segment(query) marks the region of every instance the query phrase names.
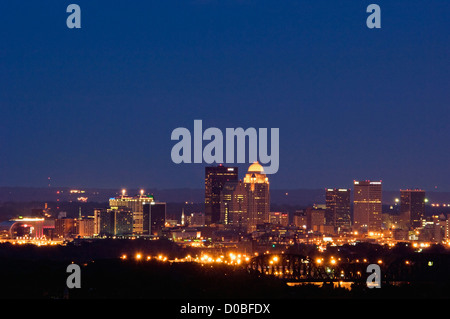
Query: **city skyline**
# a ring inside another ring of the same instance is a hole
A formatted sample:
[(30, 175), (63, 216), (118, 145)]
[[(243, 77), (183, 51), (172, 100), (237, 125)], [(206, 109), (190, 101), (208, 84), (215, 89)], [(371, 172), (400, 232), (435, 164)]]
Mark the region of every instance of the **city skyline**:
[(71, 1), (47, 0), (30, 2), (1, 0), (0, 13), (0, 272), (3, 276), (0, 298), (8, 302), (31, 300), (111, 300), (111, 311), (141, 299), (150, 311), (168, 318), (195, 315), (214, 317), (266, 314), (282, 318), (281, 310), (289, 310), (286, 317), (314, 309), (347, 309), (344, 300), (377, 302), (393, 299), (402, 313), (415, 307), (399, 305), (398, 300), (450, 299), (450, 150), (448, 146), (450, 134), (450, 0), (369, 0), (357, 1), (259, 0)]
[[(167, 213), (167, 205), (140, 188), (135, 194), (123, 188), (110, 199), (108, 208), (91, 208), (84, 216), (78, 204), (78, 217), (45, 204), (43, 209), (33, 208), (30, 215), (19, 216), (0, 222), (0, 248), (8, 247), (12, 252), (17, 246), (58, 247), (59, 251), (78, 247), (91, 258), (83, 267), (109, 256), (105, 267), (119, 263), (125, 265), (145, 263), (145, 267), (182, 267), (188, 263), (193, 273), (202, 274), (205, 268), (215, 272), (214, 278), (241, 273), (246, 278), (255, 278), (260, 283), (269, 278), (290, 291), (302, 291), (303, 286), (315, 285), (326, 298), (339, 291), (345, 295), (362, 288), (406, 289), (412, 293), (416, 285), (443, 271), (450, 261), (450, 215), (447, 210), (435, 210), (432, 215), (425, 213), (426, 199), (424, 190), (416, 189), (399, 190), (400, 196), (390, 208), (382, 209), (382, 181), (354, 181), (354, 196), (352, 201), (350, 189), (336, 188), (322, 189), (327, 203), (310, 205), (305, 208), (290, 207), (288, 211), (271, 210), (270, 179), (257, 161), (248, 167), (243, 179), (239, 179), (237, 168), (222, 165), (205, 168), (205, 212), (197, 211), (186, 215), (183, 206), (179, 217)], [(373, 266), (377, 266), (377, 280), (370, 282), (371, 275), (366, 278), (365, 273)], [(173, 276), (172, 271), (164, 280), (187, 278), (193, 275)], [(115, 294), (131, 295), (119, 287), (114, 287)], [(86, 194), (86, 190), (71, 190), (75, 195)], [(74, 255), (71, 265), (80, 257)], [(96, 295), (108, 296), (107, 291)], [(207, 206), (220, 208), (207, 210)], [(98, 251), (105, 251), (102, 258)], [(57, 291), (51, 295), (61, 296)]]

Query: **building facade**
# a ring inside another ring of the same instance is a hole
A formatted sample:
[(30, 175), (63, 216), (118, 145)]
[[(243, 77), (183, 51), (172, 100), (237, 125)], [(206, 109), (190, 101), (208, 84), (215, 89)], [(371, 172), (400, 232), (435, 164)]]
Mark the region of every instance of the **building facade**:
[(145, 205), (144, 204), (143, 223), (143, 234), (145, 235), (160, 236), (164, 227), (166, 223), (166, 203), (160, 202), (153, 202)]
[(326, 189), (326, 201), (325, 220), (325, 224), (329, 226), (333, 226), (337, 231), (347, 231), (351, 229), (351, 197), (350, 199), (351, 189)]
[(243, 182), (244, 181), (232, 181), (226, 183), (223, 188), (221, 193), (220, 200), (220, 223), (227, 225), (232, 225), (238, 227), (247, 227), (248, 198), (248, 190)]
[(224, 186), (227, 182), (234, 181), (238, 180), (238, 167), (226, 167), (221, 165), (214, 167), (205, 167), (205, 221), (206, 225), (216, 224), (220, 222), (220, 198), (221, 192)]
[(247, 231), (252, 232), (256, 230), (258, 225), (266, 223), (269, 223), (270, 201), (269, 183), (268, 178), (264, 173), (263, 167), (257, 162), (256, 162), (249, 166), (248, 171), (243, 180), (245, 186), (247, 190), (248, 198), (248, 205), (246, 222), (247, 224)]
[(353, 225), (355, 230), (365, 232), (377, 232), (381, 230), (382, 220), (382, 181), (354, 181), (354, 208)]
[(400, 190), (400, 205), (399, 226), (403, 229), (407, 229), (420, 227), (424, 218), (425, 214), (425, 191), (418, 189), (412, 190), (409, 189), (405, 190)]
[(289, 217), (288, 213), (282, 212), (270, 212), (269, 215), (269, 220), (270, 224), (276, 225), (280, 225), (285, 227), (289, 225)]
[(129, 208), (133, 213), (133, 234), (137, 235), (141, 235), (144, 231), (143, 227), (144, 223), (143, 211), (144, 205), (154, 202), (153, 196), (145, 194), (143, 190), (141, 190), (140, 194), (135, 196), (127, 196), (124, 189), (121, 196), (114, 197), (109, 199), (110, 208), (114, 210), (121, 208)]

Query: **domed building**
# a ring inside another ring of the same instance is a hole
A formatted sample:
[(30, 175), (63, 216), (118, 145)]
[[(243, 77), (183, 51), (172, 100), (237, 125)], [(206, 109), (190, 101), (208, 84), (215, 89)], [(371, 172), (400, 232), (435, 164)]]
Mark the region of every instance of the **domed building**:
[(244, 179), (244, 183), (251, 184), (269, 184), (268, 179), (264, 173), (264, 169), (263, 168), (258, 162), (255, 162), (249, 166), (248, 172), (245, 176)]
[(225, 183), (221, 192), (220, 201), (220, 223), (234, 226), (245, 229), (249, 233), (255, 231), (259, 224), (269, 223), (270, 200), (269, 185), (268, 177), (264, 173), (264, 168), (258, 162), (254, 162), (249, 168), (243, 180), (235, 180)]
[(256, 230), (258, 224), (269, 223), (270, 201), (269, 183), (268, 178), (264, 173), (264, 169), (258, 162), (254, 162), (249, 168), (247, 173), (244, 178), (244, 184), (248, 192), (247, 228), (248, 232), (252, 232)]
[(258, 164), (260, 163), (258, 162), (257, 161), (250, 165), (250, 166), (248, 170), (249, 173), (255, 173), (264, 174), (264, 170), (262, 166), (262, 165)]

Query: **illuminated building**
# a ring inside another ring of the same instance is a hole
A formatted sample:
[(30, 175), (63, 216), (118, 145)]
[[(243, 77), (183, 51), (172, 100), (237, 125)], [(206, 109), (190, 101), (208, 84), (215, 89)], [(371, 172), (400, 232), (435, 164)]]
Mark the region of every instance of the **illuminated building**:
[(190, 226), (197, 226), (197, 227), (201, 226), (205, 226), (205, 214), (200, 212), (201, 213), (192, 213), (188, 216), (186, 217), (187, 223)]
[(45, 219), (36, 217), (19, 217), (19, 218), (6, 221), (0, 223), (0, 233), (6, 237), (10, 238), (23, 237), (33, 238), (37, 239), (43, 237)]
[(425, 213), (425, 191), (417, 189), (413, 190), (406, 189), (408, 190), (400, 190), (400, 209), (399, 224), (402, 229), (416, 228), (421, 226)]
[(110, 236), (115, 234), (115, 215), (114, 210), (103, 209), (99, 211), (98, 210), (97, 215), (94, 216), (95, 220), (95, 225), (97, 225), (98, 229), (98, 234), (101, 236)]
[(325, 222), (326, 226), (333, 226), (337, 230), (350, 230), (351, 224), (351, 216), (350, 193), (350, 189), (326, 189), (326, 199)]
[(76, 230), (77, 236), (84, 237), (92, 237), (94, 234), (94, 228), (95, 230), (94, 223), (94, 218), (90, 217), (86, 218), (76, 220)]
[(270, 212), (269, 215), (269, 223), (275, 225), (288, 226), (289, 222), (289, 217), (288, 213), (278, 212)]
[(446, 220), (445, 221), (445, 238), (448, 242), (450, 239), (450, 215), (448, 215)]
[(161, 236), (162, 230), (165, 226), (166, 220), (166, 203), (156, 202), (151, 202), (143, 206), (143, 234), (148, 235)]
[(224, 185), (230, 181), (238, 181), (238, 167), (227, 167), (220, 165), (216, 167), (205, 167), (205, 219), (206, 225), (217, 224), (220, 220), (220, 195)]
[(65, 238), (70, 237), (76, 234), (76, 226), (75, 219), (71, 218), (57, 218), (59, 219), (55, 219), (55, 234), (60, 237)]
[(140, 194), (135, 196), (130, 196), (126, 195), (126, 191), (122, 189), (122, 194), (114, 198), (110, 198), (109, 203), (111, 209), (117, 209), (121, 207), (126, 207), (130, 209), (133, 213), (133, 234), (143, 234), (144, 230), (143, 229), (144, 218), (143, 217), (143, 209), (144, 205), (155, 201), (152, 195), (146, 195), (142, 189)]
[(223, 188), (221, 193), (220, 200), (220, 223), (241, 227), (246, 227), (246, 222), (245, 217), (247, 216), (248, 204), (248, 191), (243, 182), (241, 181), (232, 181), (226, 183)]
[(432, 216), (422, 220), (422, 225), (419, 229), (418, 234), (419, 232), (419, 241), (439, 243), (445, 238), (446, 226), (446, 220), (443, 214), (441, 216), (437, 215)]
[(97, 209), (99, 208), (95, 209), (94, 210), (94, 235), (99, 235), (100, 233), (100, 216), (102, 209)]
[(201, 232), (194, 228), (184, 228), (182, 229), (175, 229), (170, 231), (170, 234), (173, 240), (176, 241), (191, 239), (199, 239), (201, 236)]
[(134, 212), (130, 208), (126, 207), (121, 207), (113, 209), (106, 209), (96, 210), (95, 212), (93, 224), (93, 232), (101, 236), (111, 236), (115, 235), (124, 236), (131, 235), (133, 234), (133, 230)]
[(382, 181), (354, 181), (354, 229), (362, 232), (371, 231), (381, 231), (382, 211)]
[(306, 228), (309, 230), (318, 231), (322, 230), (321, 229), (325, 224), (325, 209), (323, 209), (315, 207), (307, 207), (306, 210)]
[(120, 207), (120, 208), (112, 210), (112, 214), (114, 219), (114, 235), (121, 236), (125, 236), (134, 234), (134, 230), (135, 212), (131, 208), (125, 207)]
[(294, 226), (299, 228), (306, 229), (307, 227), (307, 221), (306, 214), (305, 210), (296, 210), (294, 214), (293, 221)]
[(247, 173), (244, 178), (244, 183), (248, 193), (247, 225), (247, 232), (254, 232), (259, 224), (269, 223), (270, 200), (269, 183), (268, 178), (264, 173), (263, 167), (257, 162), (254, 162), (249, 168)]

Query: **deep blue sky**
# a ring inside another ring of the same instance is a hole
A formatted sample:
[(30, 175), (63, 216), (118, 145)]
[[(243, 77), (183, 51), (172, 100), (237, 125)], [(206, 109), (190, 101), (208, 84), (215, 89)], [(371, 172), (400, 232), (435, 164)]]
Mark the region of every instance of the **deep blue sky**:
[[(353, 179), (383, 179), (384, 189), (419, 187), (429, 190), (450, 190), (450, 0), (414, 1), (329, 1), (195, 0), (171, 1), (80, 1), (28, 1), (2, 0), (0, 6), (0, 186), (46, 186), (49, 175), (54, 186), (104, 187), (154, 187), (158, 188), (203, 187), (204, 165), (171, 163), (170, 151), (174, 143), (170, 138), (172, 130), (182, 126), (193, 130), (193, 119), (202, 119), (204, 127), (280, 127), (280, 170), (269, 178), (273, 188), (351, 187)], [(382, 12), (382, 28), (374, 31), (366, 27), (366, 7), (371, 3), (380, 4)], [(79, 4), (82, 11), (82, 29), (76, 30), (66, 28), (66, 7), (71, 3)]]

